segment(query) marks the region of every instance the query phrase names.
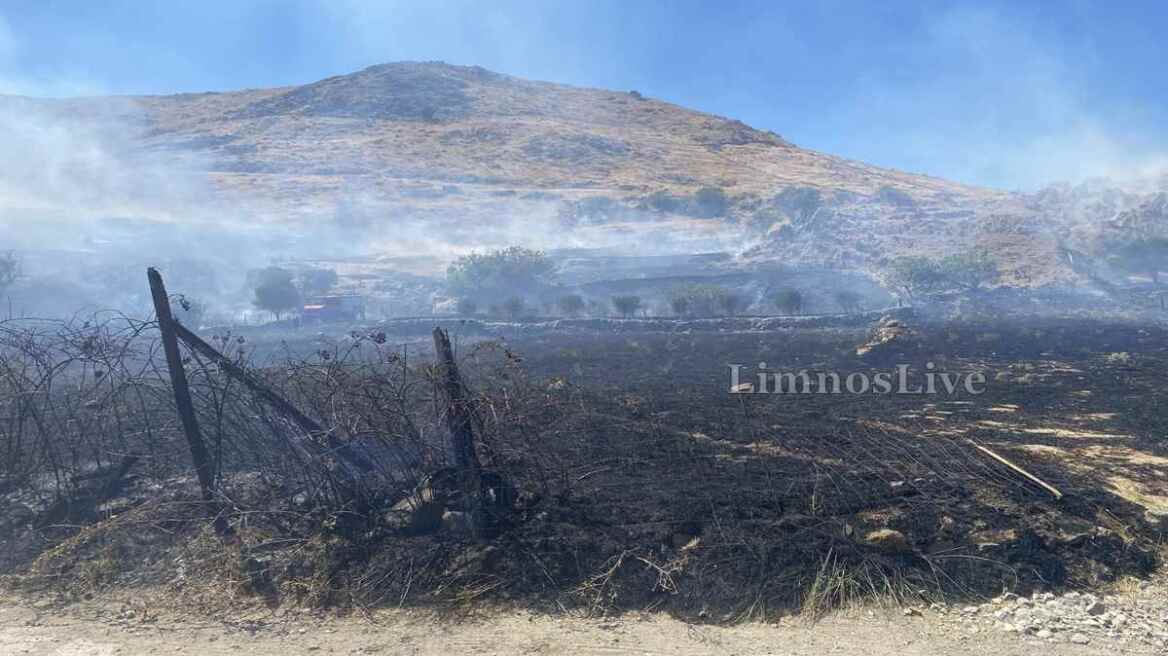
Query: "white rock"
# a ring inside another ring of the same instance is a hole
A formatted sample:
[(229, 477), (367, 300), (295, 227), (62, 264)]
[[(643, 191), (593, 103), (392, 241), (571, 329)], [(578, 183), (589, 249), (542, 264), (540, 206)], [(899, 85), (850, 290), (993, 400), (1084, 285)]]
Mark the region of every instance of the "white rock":
[(1075, 644), (1085, 645), (1089, 643), (1090, 639), (1085, 635), (1081, 633), (1075, 633), (1070, 636), (1070, 641)]

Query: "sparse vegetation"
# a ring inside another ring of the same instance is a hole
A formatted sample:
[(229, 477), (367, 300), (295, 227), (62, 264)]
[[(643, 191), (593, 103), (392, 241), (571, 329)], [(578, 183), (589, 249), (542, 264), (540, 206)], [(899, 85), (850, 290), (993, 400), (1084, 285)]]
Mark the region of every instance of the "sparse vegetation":
[(1111, 247), (1112, 251), (1109, 259), (1116, 266), (1125, 272), (1147, 275), (1153, 283), (1158, 285), (1160, 281), (1160, 272), (1168, 267), (1168, 239), (1152, 237), (1146, 237), (1127, 241)]
[(19, 277), (20, 269), (20, 263), (18, 258), (14, 252), (9, 252), (5, 253), (0, 253), (0, 293), (2, 293), (14, 284)]
[(512, 296), (504, 301), (501, 307), (506, 316), (513, 320), (517, 319), (523, 316), (526, 310), (526, 303), (522, 297), (516, 296)]
[(720, 314), (730, 315), (740, 310), (744, 300), (731, 290), (713, 284), (693, 284), (675, 288), (669, 292), (669, 301), (671, 309), (679, 316), (716, 316)]
[(725, 316), (735, 316), (745, 307), (746, 303), (745, 299), (737, 293), (728, 290), (724, 293), (719, 295), (716, 300), (719, 308)]
[(460, 316), (474, 316), (478, 311), (478, 303), (472, 299), (466, 298), (462, 298), (458, 300), (456, 308), (457, 312)]
[(566, 316), (570, 318), (575, 318), (581, 315), (584, 311), (586, 307), (585, 299), (579, 294), (567, 294), (558, 299), (557, 304), (560, 311)]
[(639, 296), (633, 295), (622, 295), (616, 296), (611, 299), (614, 308), (621, 317), (628, 318), (635, 316), (642, 306), (642, 300)]
[(894, 288), (905, 295), (908, 299), (912, 299), (919, 295), (935, 291), (942, 285), (943, 276), (936, 262), (926, 257), (914, 256), (904, 256), (892, 260), (888, 268), (889, 281)]
[(862, 308), (862, 298), (860, 294), (850, 290), (842, 290), (835, 293), (833, 297), (837, 305), (843, 312), (851, 314), (859, 312)]
[(301, 303), (301, 294), (294, 282), (293, 274), (288, 270), (277, 267), (269, 267), (258, 272), (255, 277), (254, 298), (253, 303), (258, 308), (272, 313), (278, 322), (284, 313), (296, 309)]
[(777, 291), (772, 295), (771, 299), (773, 304), (779, 312), (786, 314), (802, 314), (805, 303), (804, 295), (800, 290), (792, 288), (785, 288)]
[(983, 251), (976, 251), (966, 253), (951, 255), (942, 258), (938, 264), (939, 276), (948, 283), (950, 287), (968, 290), (975, 290), (997, 281), (1000, 275), (996, 261), (987, 253)]
[(492, 251), (488, 253), (474, 253), (459, 258), (447, 268), (447, 285), (451, 293), (458, 296), (467, 296), (505, 300), (517, 294), (532, 294), (543, 290), (550, 282), (555, 272), (554, 263), (541, 251), (514, 246), (506, 249)]
[(327, 295), (337, 284), (339, 279), (335, 269), (314, 269), (302, 270), (297, 276), (303, 296), (310, 297)]
[(702, 218), (716, 218), (724, 216), (729, 208), (729, 201), (724, 191), (720, 188), (707, 186), (701, 188), (694, 194), (692, 202), (692, 215)]

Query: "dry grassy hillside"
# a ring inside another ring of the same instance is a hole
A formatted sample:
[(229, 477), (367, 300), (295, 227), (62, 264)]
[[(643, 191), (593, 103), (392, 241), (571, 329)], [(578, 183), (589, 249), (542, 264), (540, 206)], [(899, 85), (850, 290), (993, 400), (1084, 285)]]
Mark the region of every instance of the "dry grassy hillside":
[(355, 217), (374, 234), (361, 238), (375, 251), (400, 233), (403, 217), (422, 220), (424, 231), (444, 235), (463, 248), (511, 242), (528, 228), (501, 225), (519, 215), (556, 237), (560, 228), (580, 230), (570, 242), (532, 244), (547, 247), (640, 243), (671, 251), (736, 250), (759, 260), (880, 272), (891, 257), (908, 254), (937, 256), (976, 248), (995, 252), (1007, 283), (1030, 286), (1075, 280), (1076, 275), (1060, 257), (1060, 245), (1094, 233), (1110, 203), (1084, 203), (1078, 195), (1059, 191), (1029, 196), (974, 187), (926, 176), (875, 167), (795, 146), (777, 134), (626, 91), (588, 89), (520, 79), (477, 68), (434, 63), (392, 63), (300, 86), (215, 93), (46, 101), (6, 98), (0, 105), (17, 113), (46, 109), (71, 119), (124, 118), (114, 136), (120, 147), (185, 163), (210, 182), (209, 195), (197, 198), (249, 209), (247, 218), (304, 225)]

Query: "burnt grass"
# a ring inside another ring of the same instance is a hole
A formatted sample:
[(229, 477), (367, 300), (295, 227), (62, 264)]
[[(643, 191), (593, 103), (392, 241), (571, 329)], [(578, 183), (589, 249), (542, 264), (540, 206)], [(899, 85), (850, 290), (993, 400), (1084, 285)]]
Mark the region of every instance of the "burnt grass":
[[(1164, 527), (1116, 486), (1117, 477), (1149, 493), (1168, 488), (1162, 376), (1168, 361), (1168, 331), (1156, 326), (1049, 320), (1015, 324), (935, 323), (914, 326), (916, 338), (868, 360), (854, 355), (868, 330), (824, 328), (744, 333), (533, 334), (491, 345), (499, 360), (478, 359), (481, 345), (462, 344), (463, 370), (475, 394), (483, 463), (516, 486), (515, 509), (500, 513), (500, 533), (482, 541), (448, 531), (406, 536), (387, 527), (379, 510), (294, 505), (268, 484), (247, 485), (248, 472), (238, 472), (234, 516), (243, 547), (220, 545), (200, 519), (191, 482), (132, 484), (115, 513), (95, 513), (88, 528), (43, 530), (27, 558), (7, 564), (18, 584), (78, 594), (136, 585), (158, 586), (212, 609), (240, 597), (347, 608), (402, 604), (464, 608), (488, 600), (554, 611), (577, 607), (600, 613), (656, 608), (695, 620), (730, 621), (823, 610), (867, 598), (897, 601), (976, 599), (1003, 592), (1101, 586), (1128, 576), (1145, 577), (1159, 565)], [(730, 394), (728, 364), (739, 363), (752, 373), (761, 361), (770, 369), (877, 373), (903, 362), (919, 373), (931, 362), (937, 371), (986, 374), (985, 393), (926, 396), (893, 394)], [(990, 448), (1063, 492), (1061, 500), (987, 456), (973, 444)]]

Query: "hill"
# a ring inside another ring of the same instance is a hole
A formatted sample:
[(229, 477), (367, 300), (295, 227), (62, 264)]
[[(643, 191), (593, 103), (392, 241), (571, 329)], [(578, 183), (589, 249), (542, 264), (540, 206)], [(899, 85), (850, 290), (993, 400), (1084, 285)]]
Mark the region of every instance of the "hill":
[(156, 186), (185, 188), (181, 204), (235, 223), (276, 223), (318, 233), (322, 225), (343, 229), (339, 237), (315, 238), (315, 244), (359, 242), (372, 254), (441, 256), (471, 248), (519, 242), (544, 248), (610, 246), (662, 254), (722, 250), (743, 254), (745, 261), (824, 266), (879, 272), (890, 257), (906, 254), (940, 255), (977, 248), (995, 252), (1010, 283), (1029, 286), (1071, 280), (1075, 275), (1059, 256), (1065, 241), (1100, 232), (1088, 227), (1146, 202), (1141, 195), (1111, 195), (1101, 204), (1065, 189), (1033, 195), (1015, 194), (877, 167), (802, 148), (773, 133), (627, 91), (591, 89), (525, 80), (473, 67), (410, 62), (386, 64), (300, 86), (200, 94), (59, 100), (0, 99), (7, 116), (46, 115), (73, 125), (100, 122), (81, 133), (101, 139), (102, 148), (151, 172), (175, 167), (198, 184)]

